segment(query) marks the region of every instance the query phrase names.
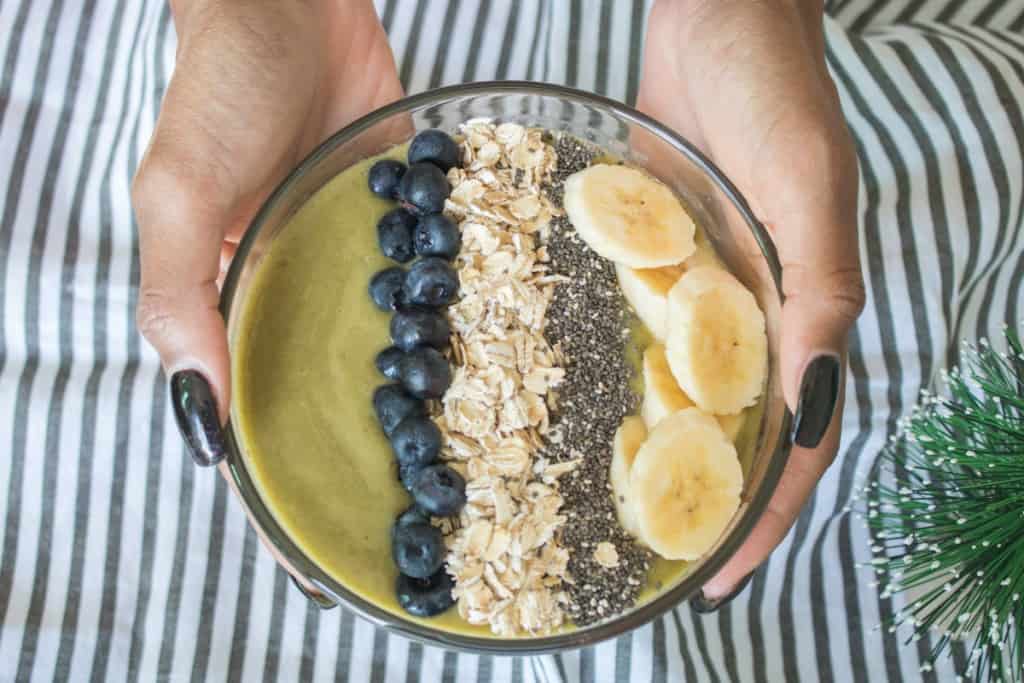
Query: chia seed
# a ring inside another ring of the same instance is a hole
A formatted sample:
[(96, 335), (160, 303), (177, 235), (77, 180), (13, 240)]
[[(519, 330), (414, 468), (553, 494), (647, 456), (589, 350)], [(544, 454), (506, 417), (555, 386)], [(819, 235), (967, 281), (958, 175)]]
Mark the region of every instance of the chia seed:
[[(561, 544), (570, 552), (568, 570), (576, 583), (565, 586), (569, 597), (568, 612), (578, 626), (590, 624), (626, 610), (636, 602), (650, 567), (651, 555), (618, 525), (608, 477), (614, 435), (624, 416), (635, 413), (640, 399), (630, 387), (633, 372), (626, 358), (629, 312), (620, 292), (612, 263), (596, 254), (579, 237), (566, 216), (553, 219), (547, 245), (552, 271), (572, 278), (557, 287), (548, 310), (545, 335), (550, 344), (560, 343), (566, 359), (566, 377), (559, 389), (559, 409), (552, 420), (563, 438), (547, 446), (546, 455), (555, 461), (582, 457), (579, 467), (559, 485), (568, 519), (562, 531)], [(564, 178), (590, 165), (600, 151), (571, 136), (559, 135), (554, 142), (558, 162), (551, 184), (543, 188), (552, 202), (561, 208)], [(594, 561), (592, 548), (604, 540), (614, 545), (619, 557), (619, 566), (607, 569)]]

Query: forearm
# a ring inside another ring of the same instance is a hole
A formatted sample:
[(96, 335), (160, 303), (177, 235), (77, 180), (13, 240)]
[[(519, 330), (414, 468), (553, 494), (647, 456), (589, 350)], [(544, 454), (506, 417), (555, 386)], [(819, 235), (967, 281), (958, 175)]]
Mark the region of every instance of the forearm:
[(277, 0), (273, 3), (262, 0), (168, 0), (174, 22), (179, 35), (199, 29), (221, 17), (230, 17), (253, 32), (254, 37), (265, 37), (267, 25), (280, 27), (283, 33), (296, 26), (313, 26), (321, 29), (323, 37), (339, 41), (335, 45), (342, 47), (358, 43), (361, 37), (373, 34), (379, 23), (378, 17), (372, 0)]

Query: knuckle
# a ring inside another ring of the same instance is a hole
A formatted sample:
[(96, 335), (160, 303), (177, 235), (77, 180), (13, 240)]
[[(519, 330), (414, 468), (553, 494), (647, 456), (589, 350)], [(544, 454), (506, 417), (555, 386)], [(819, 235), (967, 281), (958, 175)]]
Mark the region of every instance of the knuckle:
[(822, 288), (834, 315), (848, 326), (852, 326), (863, 311), (866, 301), (866, 291), (860, 270), (853, 268), (844, 268), (827, 273), (822, 279)]
[(136, 309), (136, 325), (139, 332), (152, 344), (158, 347), (160, 343), (166, 336), (173, 323), (174, 318), (169, 297), (161, 291), (144, 285), (140, 290), (138, 303)]
[(140, 167), (132, 182), (131, 191), (131, 199), (137, 217), (143, 228), (166, 207), (175, 207), (179, 210), (187, 210), (190, 194), (187, 188), (187, 175), (184, 170), (171, 163), (154, 149)]
[(130, 192), (131, 202), (137, 213), (149, 204), (159, 191), (157, 174), (153, 171), (152, 163), (147, 159), (140, 166), (135, 175), (131, 183)]
[(826, 117), (806, 117), (793, 129), (801, 131), (787, 142), (786, 164), (780, 171), (782, 177), (768, 173), (756, 182), (754, 195), (763, 197), (771, 219), (780, 224), (798, 221), (810, 210), (845, 223), (856, 214), (859, 183), (859, 172), (857, 156), (848, 130), (842, 121), (833, 121)]
[(214, 174), (203, 172), (201, 166), (186, 159), (167, 154), (158, 149), (152, 149), (131, 183), (131, 201), (143, 235), (150, 229), (166, 225), (189, 226), (216, 224), (229, 209), (230, 196)]
[(133, 181), (131, 191), (132, 200), (137, 210), (146, 210), (153, 207), (179, 206), (190, 207), (195, 203), (200, 189), (194, 181), (195, 174), (190, 171), (188, 164), (171, 158), (155, 147), (139, 169)]
[(859, 266), (845, 266), (827, 270), (809, 268), (802, 264), (789, 263), (784, 265), (784, 281), (787, 300), (805, 299), (818, 305), (825, 305), (834, 317), (848, 327), (852, 326), (864, 309), (866, 302), (866, 289)]
[(803, 159), (802, 168), (809, 176), (823, 180), (826, 187), (836, 190), (856, 183), (857, 173), (857, 160), (848, 129), (841, 121), (833, 122), (820, 121), (806, 128), (802, 144), (803, 149), (799, 156)]
[(866, 292), (863, 280), (859, 271), (856, 271), (855, 277), (850, 276), (844, 277), (844, 282), (842, 286), (833, 290), (832, 297), (838, 314), (851, 326), (863, 312), (866, 302)]

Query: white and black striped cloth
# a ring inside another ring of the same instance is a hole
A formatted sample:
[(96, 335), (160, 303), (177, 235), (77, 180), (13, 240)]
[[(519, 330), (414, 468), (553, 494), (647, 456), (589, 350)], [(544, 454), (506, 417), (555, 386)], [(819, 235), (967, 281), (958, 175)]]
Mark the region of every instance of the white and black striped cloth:
[[(173, 424), (157, 359), (132, 327), (140, 263), (127, 190), (153, 125), (174, 59), (175, 32), (164, 0), (2, 0), (0, 9), (0, 370), (0, 680), (49, 681), (278, 680), (399, 681), (949, 681), (966, 660), (963, 646), (929, 673), (918, 670), (932, 643), (873, 628), (900, 605), (880, 596), (869, 575), (853, 567), (871, 556), (863, 523), (845, 511), (853, 487), (922, 386), (955, 356), (957, 339), (998, 334), (1001, 323), (1019, 321), (1024, 268), (1024, 3), (1020, 0), (836, 0), (827, 21), (828, 56), (861, 157), (860, 227), (869, 301), (853, 337), (842, 452), (792, 532), (741, 597), (717, 615), (699, 616), (685, 605), (628, 636), (583, 651), (532, 659), (474, 657), (421, 646), (373, 627), (341, 609), (320, 613), (299, 594), (262, 548), (218, 475), (193, 468)], [(644, 1), (378, 0), (408, 92), (474, 79), (517, 78), (564, 83), (632, 102), (636, 93), (646, 12)]]

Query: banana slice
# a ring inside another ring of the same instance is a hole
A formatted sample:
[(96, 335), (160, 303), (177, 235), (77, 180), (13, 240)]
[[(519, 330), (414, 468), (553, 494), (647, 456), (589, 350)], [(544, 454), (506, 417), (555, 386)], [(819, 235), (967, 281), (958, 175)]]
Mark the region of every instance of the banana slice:
[(642, 419), (635, 416), (626, 416), (615, 434), (613, 442), (613, 455), (609, 472), (609, 479), (613, 492), (613, 496), (621, 527), (632, 535), (637, 536), (636, 525), (629, 496), (629, 487), (630, 471), (637, 452), (647, 436), (647, 430)]
[(637, 454), (630, 473), (630, 501), (640, 537), (653, 551), (670, 560), (696, 560), (708, 551), (720, 537), (738, 508), (742, 489), (742, 472), (734, 446), (726, 437), (717, 421), (696, 408), (688, 408), (664, 418), (649, 435)]
[(620, 288), (625, 298), (640, 319), (658, 341), (664, 341), (666, 329), (667, 294), (685, 270), (682, 264), (649, 269), (635, 269), (619, 264), (615, 264), (616, 272)]
[(705, 266), (711, 266), (720, 268), (724, 268), (724, 265), (702, 229), (698, 227), (695, 233), (695, 251), (682, 265), (684, 270), (692, 270), (698, 267)]
[(702, 229), (698, 226), (695, 230), (695, 250), (683, 263), (659, 268), (636, 269), (620, 264), (615, 264), (617, 278), (624, 297), (653, 336), (660, 342), (665, 342), (666, 333), (667, 294), (684, 272), (703, 266), (724, 268), (723, 264)]
[(694, 223), (671, 190), (663, 184), (636, 169), (621, 165), (597, 164), (567, 177), (564, 186), (564, 207), (579, 236), (599, 255), (632, 268), (654, 268), (681, 263), (694, 252)]
[[(643, 364), (644, 391), (641, 407), (641, 416), (648, 430), (652, 430), (663, 417), (696, 405), (679, 386), (670, 369), (665, 353), (665, 347), (660, 344), (653, 344), (644, 351)], [(743, 413), (715, 415), (728, 440), (734, 443), (744, 422)]]
[(761, 392), (767, 370), (767, 343), (764, 317), (753, 296), (743, 285), (724, 269), (704, 266), (686, 272), (668, 294), (666, 353), (669, 366), (680, 386), (696, 405), (706, 412), (716, 414), (735, 414), (754, 403)]
[(666, 416), (685, 408), (694, 407), (694, 403), (680, 388), (670, 369), (665, 352), (665, 347), (660, 344), (653, 344), (644, 351), (642, 368), (644, 383), (644, 390), (641, 407), (641, 415), (647, 428), (652, 429)]

